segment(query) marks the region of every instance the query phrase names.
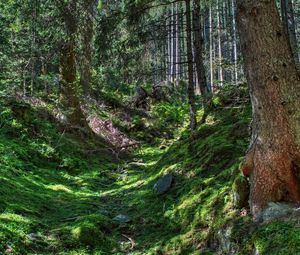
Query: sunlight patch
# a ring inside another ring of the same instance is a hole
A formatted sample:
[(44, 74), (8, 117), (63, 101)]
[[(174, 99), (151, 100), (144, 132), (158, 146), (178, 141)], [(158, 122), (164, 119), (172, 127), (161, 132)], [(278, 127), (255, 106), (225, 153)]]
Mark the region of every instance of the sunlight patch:
[(47, 188), (55, 191), (63, 191), (68, 193), (72, 193), (72, 191), (70, 189), (63, 185), (47, 185)]

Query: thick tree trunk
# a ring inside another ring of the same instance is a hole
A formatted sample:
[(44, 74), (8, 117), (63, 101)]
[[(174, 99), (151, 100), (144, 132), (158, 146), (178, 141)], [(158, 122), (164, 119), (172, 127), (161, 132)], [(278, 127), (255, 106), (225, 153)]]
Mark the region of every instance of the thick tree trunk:
[(60, 61), (60, 71), (62, 84), (61, 93), (61, 101), (63, 105), (67, 108), (68, 113), (67, 117), (70, 124), (75, 125), (86, 126), (86, 121), (83, 115), (77, 95), (76, 86), (76, 63), (75, 58), (74, 45), (72, 42), (68, 42), (61, 48)]
[(63, 7), (61, 11), (65, 23), (66, 29), (66, 39), (61, 48), (60, 55), (60, 72), (62, 84), (61, 91), (61, 101), (64, 107), (67, 108), (68, 113), (67, 118), (71, 125), (78, 125), (83, 127), (87, 127), (88, 125), (82, 111), (80, 106), (80, 102), (78, 98), (78, 92), (76, 88), (76, 69), (75, 46), (75, 35), (77, 31), (76, 8), (76, 1), (72, 0), (69, 4)]
[(299, 147), (300, 143), (300, 82), (287, 36), (284, 31), (274, 0), (263, 1), (257, 0), (238, 0), (238, 26), (247, 77), (249, 83), (253, 110), (252, 141), (244, 163), (241, 168), (244, 174), (250, 176), (250, 206), (254, 219), (258, 218), (261, 212), (269, 202), (284, 201), (300, 202), (300, 190), (299, 181), (297, 177), (299, 173), (300, 151)]
[(191, 15), (190, 0), (186, 0), (186, 19), (187, 25), (186, 23), (187, 37), (187, 48), (188, 68), (188, 96), (190, 111), (190, 126), (191, 130), (197, 129), (196, 128), (197, 124), (196, 117), (195, 94), (193, 78), (193, 63), (192, 42), (191, 21)]

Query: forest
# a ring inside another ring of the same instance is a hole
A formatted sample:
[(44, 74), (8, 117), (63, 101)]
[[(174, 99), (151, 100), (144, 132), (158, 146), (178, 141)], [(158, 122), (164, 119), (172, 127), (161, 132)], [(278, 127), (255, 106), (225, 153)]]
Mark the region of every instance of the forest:
[(0, 255), (202, 255), (300, 255), (300, 0), (0, 0)]

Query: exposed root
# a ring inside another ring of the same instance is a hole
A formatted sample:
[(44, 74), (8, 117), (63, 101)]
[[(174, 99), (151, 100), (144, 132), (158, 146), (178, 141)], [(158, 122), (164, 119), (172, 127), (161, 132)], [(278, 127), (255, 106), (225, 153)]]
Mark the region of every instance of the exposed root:
[(248, 151), (244, 160), (241, 164), (240, 166), (240, 170), (243, 174), (246, 177), (250, 177), (251, 173), (253, 172), (254, 166), (254, 156), (255, 150), (253, 145)]

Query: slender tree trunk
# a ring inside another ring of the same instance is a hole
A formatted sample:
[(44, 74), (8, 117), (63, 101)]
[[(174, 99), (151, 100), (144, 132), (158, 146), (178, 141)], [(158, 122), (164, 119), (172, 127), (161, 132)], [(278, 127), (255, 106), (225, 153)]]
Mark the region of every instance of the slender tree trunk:
[(192, 42), (191, 21), (191, 13), (190, 0), (186, 0), (186, 17), (187, 45), (187, 49), (188, 69), (188, 97), (190, 109), (190, 126), (191, 130), (195, 130), (197, 125), (196, 116), (195, 95), (194, 85), (193, 80), (193, 63)]
[(214, 90), (214, 55), (213, 53), (214, 49), (213, 44), (214, 46), (213, 35), (213, 24), (212, 11), (212, 7), (210, 4), (209, 11), (209, 31), (210, 43), (209, 41), (210, 48), (209, 53), (210, 51), (210, 85), (212, 89), (212, 93)]
[(222, 31), (221, 24), (220, 9), (219, 0), (217, 0), (217, 17), (218, 35), (218, 58), (219, 64), (218, 62), (219, 68), (219, 78), (220, 86), (223, 87), (224, 79), (223, 72), (223, 68), (222, 61), (223, 63), (222, 48), (222, 40), (221, 35)]
[(180, 40), (179, 23), (179, 12), (178, 3), (175, 3), (175, 37), (175, 63), (175, 78), (176, 84), (178, 84), (179, 76), (178, 78), (179, 72), (179, 64), (178, 64), (180, 60), (179, 59), (179, 50), (180, 44), (179, 46), (180, 41), (178, 40)]
[(33, 1), (34, 6), (32, 7), (33, 9), (32, 13), (31, 34), (31, 57), (31, 66), (30, 90), (30, 94), (33, 95), (34, 91), (34, 85), (36, 77), (36, 53), (35, 55), (36, 47), (36, 32), (37, 14), (38, 3), (37, 0)]
[(198, 0), (194, 0), (193, 3), (194, 7), (193, 14), (193, 23), (194, 37), (195, 61), (199, 87), (203, 100), (204, 116), (203, 114), (202, 123), (204, 123), (205, 122), (208, 111), (209, 105), (211, 101), (209, 97), (210, 94), (208, 88), (204, 63), (203, 50), (203, 40), (202, 33), (201, 20), (200, 16), (201, 8), (200, 1)]
[(231, 0), (232, 16), (232, 24), (233, 32), (232, 30), (233, 36), (233, 43), (232, 41), (233, 49), (233, 53), (234, 71), (234, 80), (236, 84), (238, 80), (238, 61), (237, 44), (237, 39), (236, 22), (236, 15), (235, 4), (235, 0)]
[(168, 53), (169, 57), (168, 64), (169, 76), (168, 80), (171, 81), (172, 79), (172, 52), (173, 54), (172, 49), (172, 11), (170, 10), (168, 15), (169, 17), (168, 16), (169, 21), (168, 30), (169, 44), (169, 48)]
[(247, 77), (250, 88), (253, 112), (252, 141), (245, 160), (241, 167), (242, 172), (250, 177), (250, 206), (254, 219), (258, 219), (261, 212), (270, 202), (287, 201), (300, 202), (300, 189), (298, 176), (299, 172), (300, 152), (300, 82), (287, 36), (283, 28), (275, 2), (271, 0), (266, 1), (254, 0), (238, 0), (238, 26)]
[(90, 93), (91, 87), (91, 69), (92, 63), (93, 37), (94, 33), (93, 16), (95, 0), (85, 0), (84, 2), (84, 6), (85, 12), (83, 15), (82, 38), (82, 52), (81, 63), (80, 82), (85, 96), (86, 96)]
[(281, 0), (281, 5), (282, 21), (285, 29), (288, 35), (290, 44), (298, 70), (299, 70), (299, 57), (297, 41), (296, 34), (296, 30), (294, 14), (293, 5), (292, 0)]

